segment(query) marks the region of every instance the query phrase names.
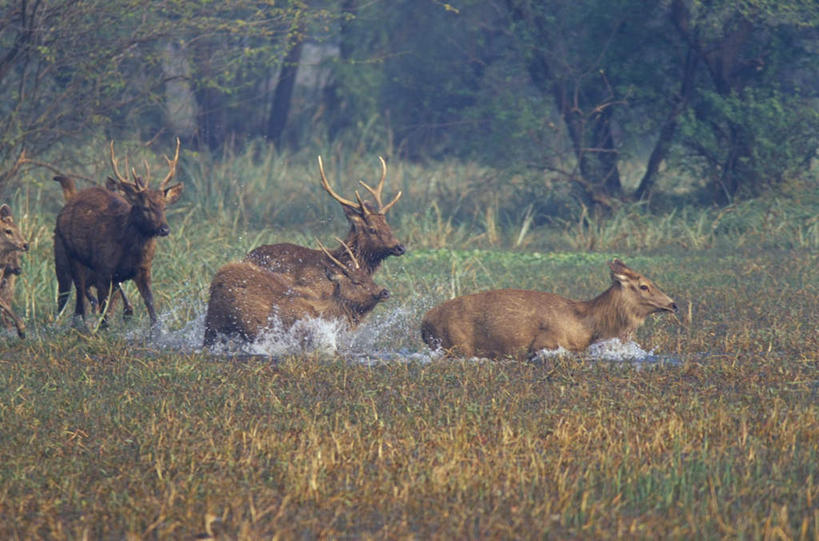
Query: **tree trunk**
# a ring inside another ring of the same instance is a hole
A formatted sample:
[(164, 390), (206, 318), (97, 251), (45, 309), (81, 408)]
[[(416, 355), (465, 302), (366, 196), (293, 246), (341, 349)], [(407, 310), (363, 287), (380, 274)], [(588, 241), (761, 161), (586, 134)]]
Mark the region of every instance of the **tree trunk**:
[(285, 56), (273, 97), (271, 110), (267, 125), (266, 133), (268, 140), (278, 148), (281, 144), (283, 135), (287, 124), (287, 120), (292, 101), (292, 95), (296, 79), (303, 43), (304, 26), (300, 23), (297, 27), (286, 56)]
[(693, 48), (689, 47), (686, 57), (680, 91), (664, 124), (661, 129), (659, 137), (649, 158), (645, 172), (635, 193), (636, 199), (643, 199), (648, 197), (655, 183), (660, 164), (666, 157), (677, 127), (680, 114), (684, 111), (693, 92), (697, 61), (697, 56)]

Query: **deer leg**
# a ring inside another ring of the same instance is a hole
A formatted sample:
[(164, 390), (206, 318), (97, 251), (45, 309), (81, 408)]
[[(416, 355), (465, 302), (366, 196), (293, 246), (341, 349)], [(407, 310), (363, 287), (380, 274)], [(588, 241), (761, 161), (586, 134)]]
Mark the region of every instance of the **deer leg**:
[(156, 326), (158, 321), (154, 307), (154, 303), (151, 288), (151, 276), (150, 269), (140, 269), (134, 278), (134, 281), (142, 297), (149, 315), (152, 327)]
[(16, 328), (18, 336), (21, 338), (25, 338), (25, 326), (22, 320), (14, 313), (9, 305), (4, 301), (0, 301), (0, 313), (5, 313), (13, 322)]
[(69, 297), (73, 280), (69, 261), (65, 253), (65, 249), (62, 241), (58, 234), (55, 238), (54, 253), (55, 251), (55, 268), (58, 284), (58, 315), (62, 312), (66, 305)]
[(122, 287), (121, 283), (117, 283), (116, 288), (118, 290), (123, 302), (123, 319), (130, 319), (133, 314), (133, 307), (126, 295)]
[(82, 293), (87, 290), (86, 282), (87, 278), (86, 273), (82, 265), (78, 261), (71, 260), (70, 263), (71, 272), (76, 292), (76, 301), (74, 319), (74, 325), (81, 329), (85, 329), (85, 303), (86, 295)]

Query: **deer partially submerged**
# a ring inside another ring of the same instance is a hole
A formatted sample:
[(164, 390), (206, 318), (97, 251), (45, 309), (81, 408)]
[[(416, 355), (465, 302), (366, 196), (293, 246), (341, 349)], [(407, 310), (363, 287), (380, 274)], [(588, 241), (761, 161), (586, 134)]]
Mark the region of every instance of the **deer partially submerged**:
[(94, 285), (99, 296), (100, 307), (104, 310), (108, 294), (117, 283), (134, 280), (148, 311), (152, 326), (156, 326), (157, 320), (151, 288), (151, 268), (156, 246), (156, 238), (166, 236), (171, 232), (165, 216), (165, 207), (180, 198), (183, 184), (168, 185), (175, 175), (179, 156), (180, 143), (178, 138), (173, 160), (166, 157), (169, 171), (156, 189), (149, 188), (150, 170), (143, 179), (131, 168), (132, 182), (120, 173), (112, 141), (110, 145), (110, 160), (116, 179), (110, 179), (117, 187), (116, 192), (100, 187), (91, 187), (76, 193), (66, 204), (58, 215), (55, 231), (55, 264), (58, 283), (58, 311), (62, 310), (68, 299), (72, 283), (77, 291), (75, 318), (84, 320), (86, 293), (90, 285)]
[(573, 351), (582, 351), (595, 342), (617, 337), (627, 340), (650, 314), (657, 312), (677, 312), (677, 307), (673, 300), (660, 290), (649, 280), (616, 259), (610, 262), (612, 284), (606, 291), (590, 301), (571, 300), (548, 292), (512, 289), (493, 290), (455, 298), (427, 311), (421, 326), (422, 339), (432, 348), (442, 348), (452, 355), (498, 358), (507, 356), (522, 359), (531, 358), (540, 350), (562, 348)]
[(19, 256), (21, 252), (28, 251), (29, 245), (14, 220), (12, 212), (8, 205), (4, 204), (0, 206), (0, 252), (0, 321), (6, 327), (14, 326), (20, 339), (25, 337), (25, 325), (21, 318), (13, 311), (11, 306), (14, 294), (16, 278), (21, 272)]
[[(340, 196), (333, 190), (326, 178), (321, 157), (319, 155), (318, 162), (321, 184), (325, 191), (340, 204), (351, 227), (343, 243), (350, 249), (340, 246), (332, 251), (332, 256), (346, 265), (351, 265), (351, 258), (355, 258), (369, 275), (373, 275), (383, 260), (391, 255), (399, 256), (405, 253), (405, 248), (396, 238), (386, 220), (386, 212), (397, 203), (402, 194), (400, 190), (388, 204), (382, 204), (382, 192), (387, 172), (386, 162), (379, 156), (381, 167), (381, 178), (374, 189), (362, 181), (359, 182), (374, 197), (376, 206), (362, 200), (356, 190), (356, 203)], [(321, 283), (322, 269), (325, 256), (321, 251), (289, 243), (260, 246), (248, 253), (244, 261), (253, 263), (273, 272), (288, 274), (300, 285), (308, 285), (312, 283)]]
[(204, 346), (211, 346), (218, 341), (236, 337), (244, 341), (253, 341), (261, 332), (277, 323), (287, 330), (298, 320), (307, 318), (342, 319), (351, 327), (355, 327), (363, 317), (381, 301), (389, 297), (389, 292), (375, 283), (349, 248), (342, 243), (342, 248), (348, 255), (348, 263), (342, 262), (321, 244), (318, 252), (323, 255), (316, 268), (321, 268), (322, 277), (309, 285), (299, 285), (291, 275), (273, 272), (247, 261), (229, 263), (220, 268), (212, 281), (205, 323)]

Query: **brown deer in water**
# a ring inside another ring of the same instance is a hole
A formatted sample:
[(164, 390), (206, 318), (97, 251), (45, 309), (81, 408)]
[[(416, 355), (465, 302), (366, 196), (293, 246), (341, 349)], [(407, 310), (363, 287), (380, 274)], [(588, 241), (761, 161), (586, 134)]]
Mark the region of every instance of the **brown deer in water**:
[(510, 356), (520, 359), (533, 357), (539, 350), (562, 348), (573, 351), (582, 351), (594, 342), (614, 338), (628, 339), (650, 314), (657, 312), (677, 312), (677, 307), (673, 300), (660, 290), (649, 280), (617, 259), (610, 262), (612, 284), (606, 291), (590, 301), (576, 301), (546, 292), (511, 289), (494, 290), (454, 298), (428, 311), (422, 320), (421, 331), (423, 340), (432, 348), (442, 348), (449, 353), (469, 357), (475, 356), (495, 358)]
[[(405, 253), (405, 248), (396, 238), (386, 220), (386, 212), (402, 197), (400, 190), (388, 204), (382, 204), (382, 192), (387, 172), (386, 164), (383, 158), (379, 157), (382, 169), (381, 177), (375, 189), (361, 181), (360, 184), (374, 196), (377, 207), (373, 207), (369, 202), (364, 202), (356, 191), (356, 203), (338, 195), (331, 187), (326, 177), (320, 155), (318, 161), (321, 184), (327, 193), (341, 204), (351, 228), (343, 244), (349, 248), (351, 256), (343, 245), (332, 251), (332, 256), (346, 265), (351, 265), (351, 258), (356, 258), (367, 273), (373, 274), (385, 258), (391, 255), (399, 256)], [(260, 246), (248, 253), (243, 261), (253, 263), (271, 271), (291, 275), (299, 285), (324, 284), (327, 288), (332, 289), (332, 285), (323, 280), (326, 255), (321, 251), (289, 243)]]
[(11, 304), (13, 299), (16, 280), (16, 276), (21, 273), (19, 254), (29, 250), (29, 245), (20, 231), (19, 226), (15, 223), (11, 209), (4, 203), (0, 208), (0, 254), (0, 320), (6, 328), (13, 324), (20, 338), (25, 338), (25, 326), (22, 320), (12, 311)]
[(152, 326), (158, 324), (151, 288), (151, 267), (156, 247), (156, 239), (167, 235), (171, 232), (165, 216), (165, 207), (177, 201), (181, 194), (183, 184), (167, 185), (176, 174), (180, 143), (178, 138), (174, 159), (165, 158), (170, 170), (157, 189), (149, 189), (150, 171), (142, 178), (132, 169), (133, 182), (119, 172), (113, 141), (110, 144), (110, 158), (118, 192), (100, 187), (91, 187), (76, 193), (66, 204), (58, 215), (55, 231), (55, 264), (58, 283), (58, 311), (62, 310), (68, 299), (72, 282), (77, 292), (75, 317), (83, 321), (85, 314), (85, 293), (90, 285), (95, 285), (103, 311), (108, 294), (115, 284), (131, 279), (135, 282), (148, 311)]
[[(99, 307), (101, 308), (99, 290), (95, 296), (91, 291), (91, 286), (96, 289), (98, 278), (93, 271), (89, 271), (87, 277), (87, 285), (86, 296), (94, 312)], [(63, 194), (66, 203), (75, 196), (77, 192), (73, 179), (66, 176), (59, 175), (52, 178), (60, 184)], [(119, 282), (114, 285), (114, 292), (119, 292), (123, 302), (123, 318), (126, 319), (133, 315), (133, 308)], [(113, 192), (117, 192), (118, 188), (115, 179), (108, 177), (105, 185), (107, 189)], [(70, 284), (71, 282), (70, 270), (66, 266), (62, 270), (67, 273), (58, 282)], [(108, 307), (109, 311), (113, 306), (115, 298), (112, 296)]]
[(348, 254), (349, 263), (342, 262), (320, 244), (322, 257), (320, 266), (324, 275), (320, 281), (328, 283), (315, 283), (305, 286), (297, 284), (291, 275), (271, 272), (263, 267), (246, 261), (229, 263), (220, 268), (212, 281), (205, 322), (204, 346), (211, 346), (218, 340), (236, 336), (246, 341), (252, 341), (276, 320), (287, 330), (297, 321), (308, 317), (328, 319), (343, 319), (352, 327), (356, 326), (364, 315), (371, 311), (380, 301), (389, 297), (388, 291), (374, 283), (369, 273), (361, 266), (349, 247), (343, 245), (342, 249)]

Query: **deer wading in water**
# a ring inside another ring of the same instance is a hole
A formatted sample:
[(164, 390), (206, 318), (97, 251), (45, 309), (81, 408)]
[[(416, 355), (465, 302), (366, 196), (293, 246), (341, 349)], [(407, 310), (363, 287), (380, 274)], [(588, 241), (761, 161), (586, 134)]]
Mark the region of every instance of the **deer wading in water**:
[(428, 311), (422, 321), (421, 330), (422, 338), (432, 349), (441, 348), (451, 354), (468, 357), (476, 356), (493, 358), (510, 357), (521, 359), (532, 358), (539, 350), (562, 348), (573, 351), (582, 351), (594, 342), (614, 338), (628, 339), (650, 314), (658, 312), (677, 312), (677, 307), (673, 300), (660, 290), (647, 278), (631, 269), (615, 258), (610, 264), (612, 283), (608, 289), (593, 299), (586, 301), (571, 300), (552, 293), (528, 290), (504, 289), (481, 292), (452, 299)]

